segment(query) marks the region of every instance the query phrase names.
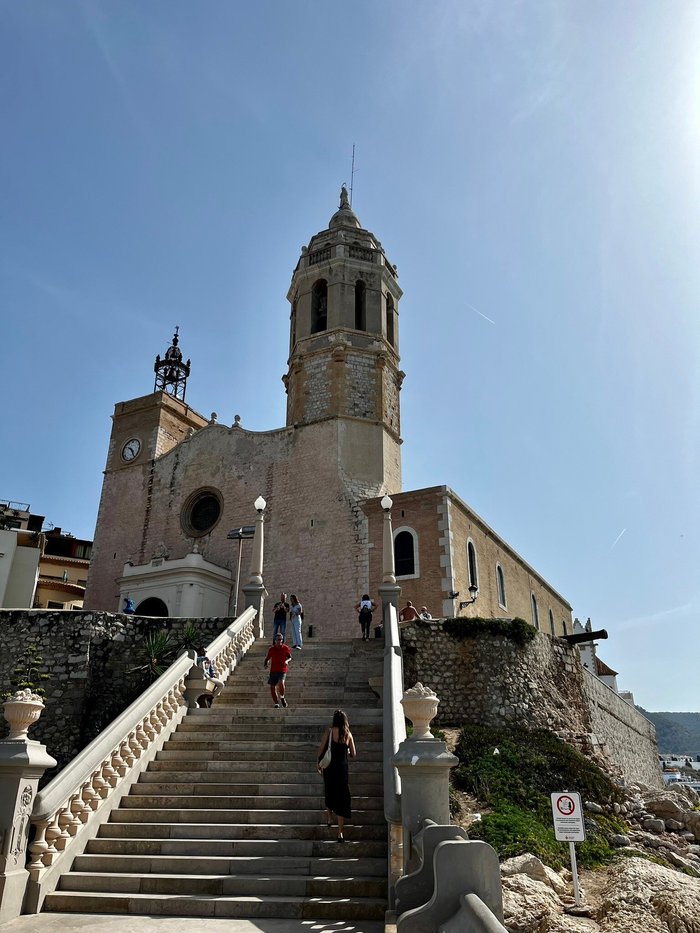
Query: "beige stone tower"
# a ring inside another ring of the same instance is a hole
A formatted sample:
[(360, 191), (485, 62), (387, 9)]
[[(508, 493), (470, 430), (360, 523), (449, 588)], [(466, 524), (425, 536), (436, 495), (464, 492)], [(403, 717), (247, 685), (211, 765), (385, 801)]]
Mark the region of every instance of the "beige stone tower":
[(349, 203), (347, 190), (343, 185), (338, 211), (332, 216), (328, 228), (315, 235), (303, 249), (287, 296), (291, 306), (289, 371), (283, 378), (288, 395), (286, 425), (298, 428), (331, 419), (340, 419), (337, 453), (341, 475), (357, 494), (371, 494), (379, 487), (397, 492), (401, 489), (399, 392), (404, 375), (399, 368), (399, 303), (402, 293), (398, 284), (396, 268), (389, 263), (379, 241), (361, 225)]

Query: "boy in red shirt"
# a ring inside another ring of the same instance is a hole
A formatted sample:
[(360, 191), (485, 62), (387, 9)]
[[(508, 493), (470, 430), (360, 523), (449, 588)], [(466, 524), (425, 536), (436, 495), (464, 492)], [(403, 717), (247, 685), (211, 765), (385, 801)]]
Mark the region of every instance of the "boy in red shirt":
[(274, 643), (270, 646), (263, 664), (265, 668), (270, 662), (270, 672), (268, 680), (275, 708), (288, 706), (285, 696), (285, 679), (291, 657), (291, 650), (283, 641), (282, 633), (276, 633)]

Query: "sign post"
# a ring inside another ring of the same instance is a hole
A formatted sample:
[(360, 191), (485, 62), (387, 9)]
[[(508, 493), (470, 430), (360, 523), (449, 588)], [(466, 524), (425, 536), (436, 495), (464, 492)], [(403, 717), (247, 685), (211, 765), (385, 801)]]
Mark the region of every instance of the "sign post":
[(585, 829), (580, 794), (573, 792), (556, 792), (551, 794), (551, 799), (556, 841), (568, 842), (570, 851), (571, 867), (576, 907), (581, 906), (581, 898), (576, 860), (575, 843), (585, 841)]

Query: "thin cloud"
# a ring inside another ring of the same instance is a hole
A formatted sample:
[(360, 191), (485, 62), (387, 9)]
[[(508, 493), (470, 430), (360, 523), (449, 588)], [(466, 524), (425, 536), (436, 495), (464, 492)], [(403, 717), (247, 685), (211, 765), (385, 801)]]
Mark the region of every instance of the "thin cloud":
[(671, 608), (662, 610), (646, 615), (627, 619), (615, 624), (615, 629), (616, 633), (631, 629), (636, 629), (643, 628), (654, 625), (663, 624), (675, 619), (681, 619), (697, 611), (698, 598), (696, 594), (690, 601)]
[(616, 538), (612, 544), (610, 548), (610, 551), (612, 551), (614, 547), (615, 547), (626, 532), (627, 528), (623, 528)]
[(481, 312), (472, 305), (471, 304), (467, 304), (468, 307), (480, 316), (493, 325), (495, 325), (496, 322)]

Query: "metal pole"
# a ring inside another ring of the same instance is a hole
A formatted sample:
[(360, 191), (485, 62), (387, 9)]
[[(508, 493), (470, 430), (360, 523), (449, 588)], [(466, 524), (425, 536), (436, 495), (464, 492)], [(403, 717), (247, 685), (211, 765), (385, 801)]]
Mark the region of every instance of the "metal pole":
[(578, 907), (582, 904), (577, 867), (575, 847), (575, 842), (569, 842), (570, 855), (572, 876), (576, 906)]
[(238, 596), (240, 579), (242, 549), (242, 536), (239, 539), (239, 551), (237, 565), (237, 569), (235, 587), (235, 592), (233, 614), (234, 618), (237, 617)]

